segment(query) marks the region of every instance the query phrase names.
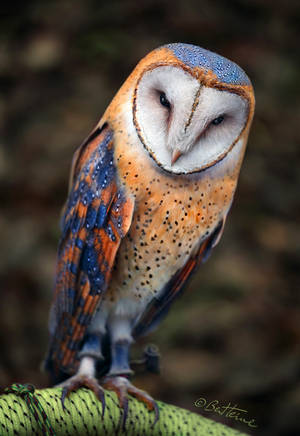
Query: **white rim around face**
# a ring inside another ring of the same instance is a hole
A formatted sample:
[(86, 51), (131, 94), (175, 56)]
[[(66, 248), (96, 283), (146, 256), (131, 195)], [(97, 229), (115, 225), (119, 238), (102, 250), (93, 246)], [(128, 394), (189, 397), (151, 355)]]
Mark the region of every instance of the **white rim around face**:
[[(216, 164), (225, 158), (238, 141), (246, 125), (249, 113), (248, 100), (234, 93), (204, 86), (194, 77), (183, 69), (177, 66), (159, 66), (143, 73), (135, 89), (133, 109), (133, 120), (138, 135), (143, 145), (157, 164), (166, 171), (177, 174), (187, 174), (202, 171)], [(169, 111), (160, 104), (160, 93), (164, 93), (170, 104), (171, 109)], [(172, 154), (175, 148), (181, 152), (180, 158), (172, 165)], [(224, 113), (224, 120), (222, 125), (214, 125), (213, 121)]]

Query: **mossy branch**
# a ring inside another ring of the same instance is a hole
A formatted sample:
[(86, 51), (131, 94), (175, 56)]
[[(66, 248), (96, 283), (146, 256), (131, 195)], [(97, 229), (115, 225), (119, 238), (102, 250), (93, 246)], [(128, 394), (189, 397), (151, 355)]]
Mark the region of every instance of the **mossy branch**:
[[(124, 434), (134, 436), (140, 435), (153, 436), (205, 436), (209, 435), (220, 436), (240, 436), (245, 435), (235, 430), (215, 422), (200, 415), (162, 402), (158, 402), (160, 413), (159, 421), (153, 426), (154, 414), (141, 402), (131, 397), (129, 401), (129, 409), (125, 433), (120, 427), (122, 413), (115, 393), (106, 391), (105, 395), (106, 405), (104, 416), (102, 419), (102, 405), (90, 390), (82, 388), (70, 395), (65, 402), (64, 411), (61, 404), (61, 388), (50, 388), (41, 390), (35, 390), (34, 394), (45, 413), (56, 436), (74, 435), (111, 436)], [(0, 395), (0, 436), (44, 435), (48, 433), (43, 431), (24, 398), (14, 393)]]

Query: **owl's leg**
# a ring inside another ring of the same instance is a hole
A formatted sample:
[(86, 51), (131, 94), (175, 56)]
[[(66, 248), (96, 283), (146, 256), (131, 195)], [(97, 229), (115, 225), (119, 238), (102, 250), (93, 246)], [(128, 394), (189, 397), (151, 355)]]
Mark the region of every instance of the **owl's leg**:
[(101, 336), (98, 334), (88, 334), (85, 339), (83, 347), (79, 354), (80, 362), (78, 370), (76, 374), (57, 386), (63, 388), (61, 398), (63, 409), (65, 400), (70, 394), (71, 392), (76, 390), (83, 386), (91, 389), (102, 404), (102, 416), (104, 415), (105, 405), (105, 401), (104, 390), (99, 384), (96, 378), (96, 364), (99, 359), (103, 359), (101, 351)]
[(103, 360), (103, 357), (101, 349), (102, 347), (102, 342), (103, 334), (99, 333), (90, 333), (85, 336), (83, 347), (77, 356), (81, 359), (87, 356), (94, 358), (96, 360)]
[(111, 350), (111, 364), (109, 372), (103, 379), (101, 384), (105, 388), (109, 390), (115, 391), (118, 397), (120, 406), (123, 410), (122, 424), (123, 430), (125, 427), (128, 411), (128, 393), (145, 403), (149, 410), (154, 410), (155, 414), (155, 418), (154, 425), (157, 421), (159, 416), (159, 412), (157, 404), (150, 395), (134, 386), (127, 378), (134, 372), (130, 369), (129, 360), (129, 352), (130, 346), (133, 340), (131, 334), (131, 326), (129, 320), (118, 317), (110, 326)]
[(113, 317), (113, 319), (109, 320), (109, 333), (111, 345), (111, 363), (109, 371), (107, 375), (110, 376), (121, 376), (119, 375), (129, 376), (133, 374), (133, 372), (130, 368), (129, 363), (129, 352), (131, 344), (133, 340), (131, 334), (131, 328), (129, 319), (124, 317)]

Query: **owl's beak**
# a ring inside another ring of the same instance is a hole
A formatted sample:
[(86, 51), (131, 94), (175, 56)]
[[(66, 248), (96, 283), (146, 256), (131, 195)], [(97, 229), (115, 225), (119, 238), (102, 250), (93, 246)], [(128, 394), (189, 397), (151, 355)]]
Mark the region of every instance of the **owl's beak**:
[(172, 154), (171, 162), (171, 166), (172, 165), (179, 159), (182, 154), (180, 151), (175, 149)]

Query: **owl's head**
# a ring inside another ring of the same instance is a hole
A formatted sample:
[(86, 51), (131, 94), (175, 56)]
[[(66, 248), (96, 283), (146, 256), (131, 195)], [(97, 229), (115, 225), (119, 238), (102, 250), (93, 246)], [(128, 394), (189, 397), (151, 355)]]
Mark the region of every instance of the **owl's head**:
[(221, 56), (199, 47), (187, 44), (169, 44), (150, 53), (137, 67), (138, 74), (133, 93), (133, 122), (140, 141), (157, 164), (166, 171), (177, 174), (187, 174), (202, 171), (225, 159), (237, 144), (246, 144), (248, 134), (254, 111), (254, 95), (250, 80), (241, 68), (234, 63)]

